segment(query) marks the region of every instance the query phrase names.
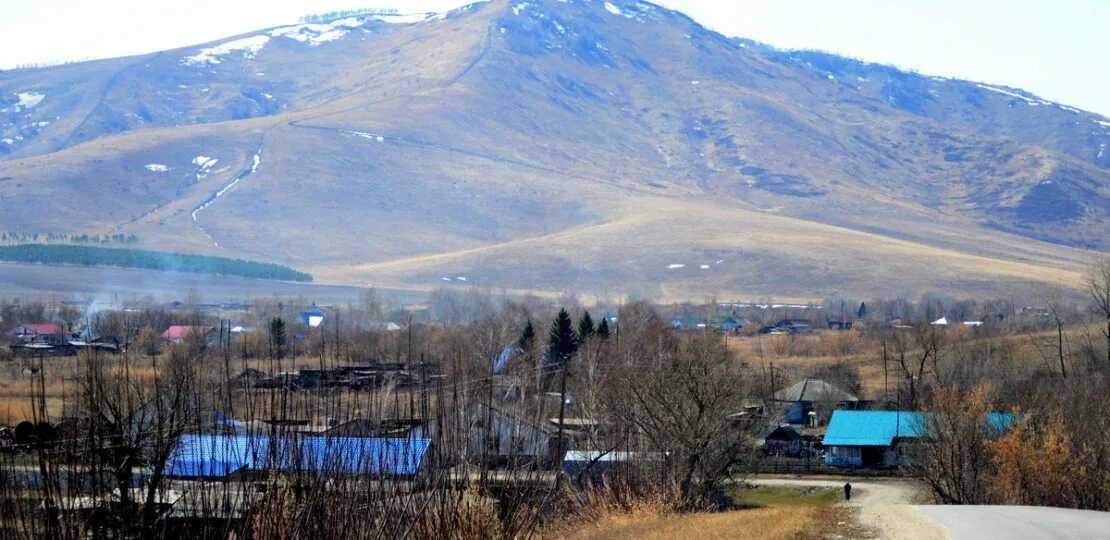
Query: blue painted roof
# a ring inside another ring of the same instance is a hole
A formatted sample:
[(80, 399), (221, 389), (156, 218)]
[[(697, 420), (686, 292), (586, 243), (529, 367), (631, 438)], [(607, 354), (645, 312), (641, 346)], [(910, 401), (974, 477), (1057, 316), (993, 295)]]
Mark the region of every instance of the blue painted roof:
[[(901, 411), (860, 411), (838, 410), (834, 411), (823, 440), (824, 446), (891, 446), (895, 437), (908, 438), (922, 437), (926, 435), (926, 413)], [(999, 434), (1015, 422), (1015, 416), (1009, 413), (988, 413), (985, 420), (988, 427)]]
[(494, 373), (500, 373), (505, 369), (516, 350), (514, 347), (504, 347), (495, 363), (493, 369)]
[(418, 471), (430, 444), (430, 439), (414, 438), (295, 437), (272, 437), (260, 435), (187, 434), (182, 436), (167, 468), (167, 475), (178, 477), (225, 477), (239, 470), (301, 470), (345, 474), (412, 475)]
[(919, 437), (924, 434), (925, 426), (924, 417), (921, 413), (892, 411), (860, 411), (836, 410), (833, 414), (823, 441), (824, 446), (890, 446), (895, 437)]
[(1000, 434), (1005, 431), (1015, 423), (1016, 419), (1015, 415), (1011, 413), (1001, 413), (993, 412), (987, 414), (986, 422), (989, 428)]

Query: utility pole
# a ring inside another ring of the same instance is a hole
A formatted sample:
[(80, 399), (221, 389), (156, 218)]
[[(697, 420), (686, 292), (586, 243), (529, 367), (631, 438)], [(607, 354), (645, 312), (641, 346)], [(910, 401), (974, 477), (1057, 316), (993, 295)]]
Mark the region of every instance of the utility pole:
[[(560, 386), (560, 401), (559, 418), (558, 433), (557, 437), (559, 454), (557, 462), (561, 464), (566, 451), (567, 445), (564, 444), (564, 428), (566, 395), (566, 389), (567, 369), (566, 362), (563, 362)], [(556, 493), (558, 493), (563, 481), (563, 475), (561, 472), (556, 474)]]
[(887, 347), (885, 339), (882, 343), (882, 353), (884, 376), (884, 400), (889, 404), (889, 396), (888, 373), (888, 362)]

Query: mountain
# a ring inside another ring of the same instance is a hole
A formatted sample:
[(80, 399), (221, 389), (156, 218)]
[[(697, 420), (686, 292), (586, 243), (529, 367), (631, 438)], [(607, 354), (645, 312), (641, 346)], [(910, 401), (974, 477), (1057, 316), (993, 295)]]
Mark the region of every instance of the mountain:
[(915, 74), (817, 52), (786, 51), (713, 33), (680, 13), (638, 1), (495, 0), (436, 15), (363, 16), (263, 30), (193, 47), (138, 56), (0, 73), (0, 231), (135, 234), (141, 248), (219, 255), (281, 263), (312, 272), (320, 282), (429, 290), (448, 283), (518, 290), (640, 295), (669, 299), (709, 296), (815, 298), (827, 295), (919, 294), (932, 290), (958, 295), (994, 296), (1076, 285), (1083, 266), (1110, 245), (1110, 121), (1012, 88)]

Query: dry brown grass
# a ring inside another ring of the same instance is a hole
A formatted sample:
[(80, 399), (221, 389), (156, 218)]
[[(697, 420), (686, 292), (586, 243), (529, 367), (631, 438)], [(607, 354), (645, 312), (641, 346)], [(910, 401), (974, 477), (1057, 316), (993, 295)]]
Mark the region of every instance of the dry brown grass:
[(0, 397), (0, 425), (14, 425), (33, 418), (31, 403), (29, 399), (12, 398)]
[(582, 540), (654, 539), (660, 540), (682, 538), (715, 539), (739, 538), (783, 539), (796, 538), (815, 527), (818, 517), (818, 507), (789, 508), (765, 508), (713, 513), (670, 515), (647, 512), (626, 514), (611, 514), (594, 523), (561, 537)]

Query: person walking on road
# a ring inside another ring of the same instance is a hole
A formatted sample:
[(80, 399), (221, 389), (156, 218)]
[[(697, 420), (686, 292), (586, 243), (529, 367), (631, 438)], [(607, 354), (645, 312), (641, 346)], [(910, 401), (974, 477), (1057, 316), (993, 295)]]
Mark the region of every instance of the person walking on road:
[(844, 491), (845, 501), (850, 501), (851, 499), (851, 495), (852, 487), (850, 483), (851, 482), (846, 482), (843, 488)]

